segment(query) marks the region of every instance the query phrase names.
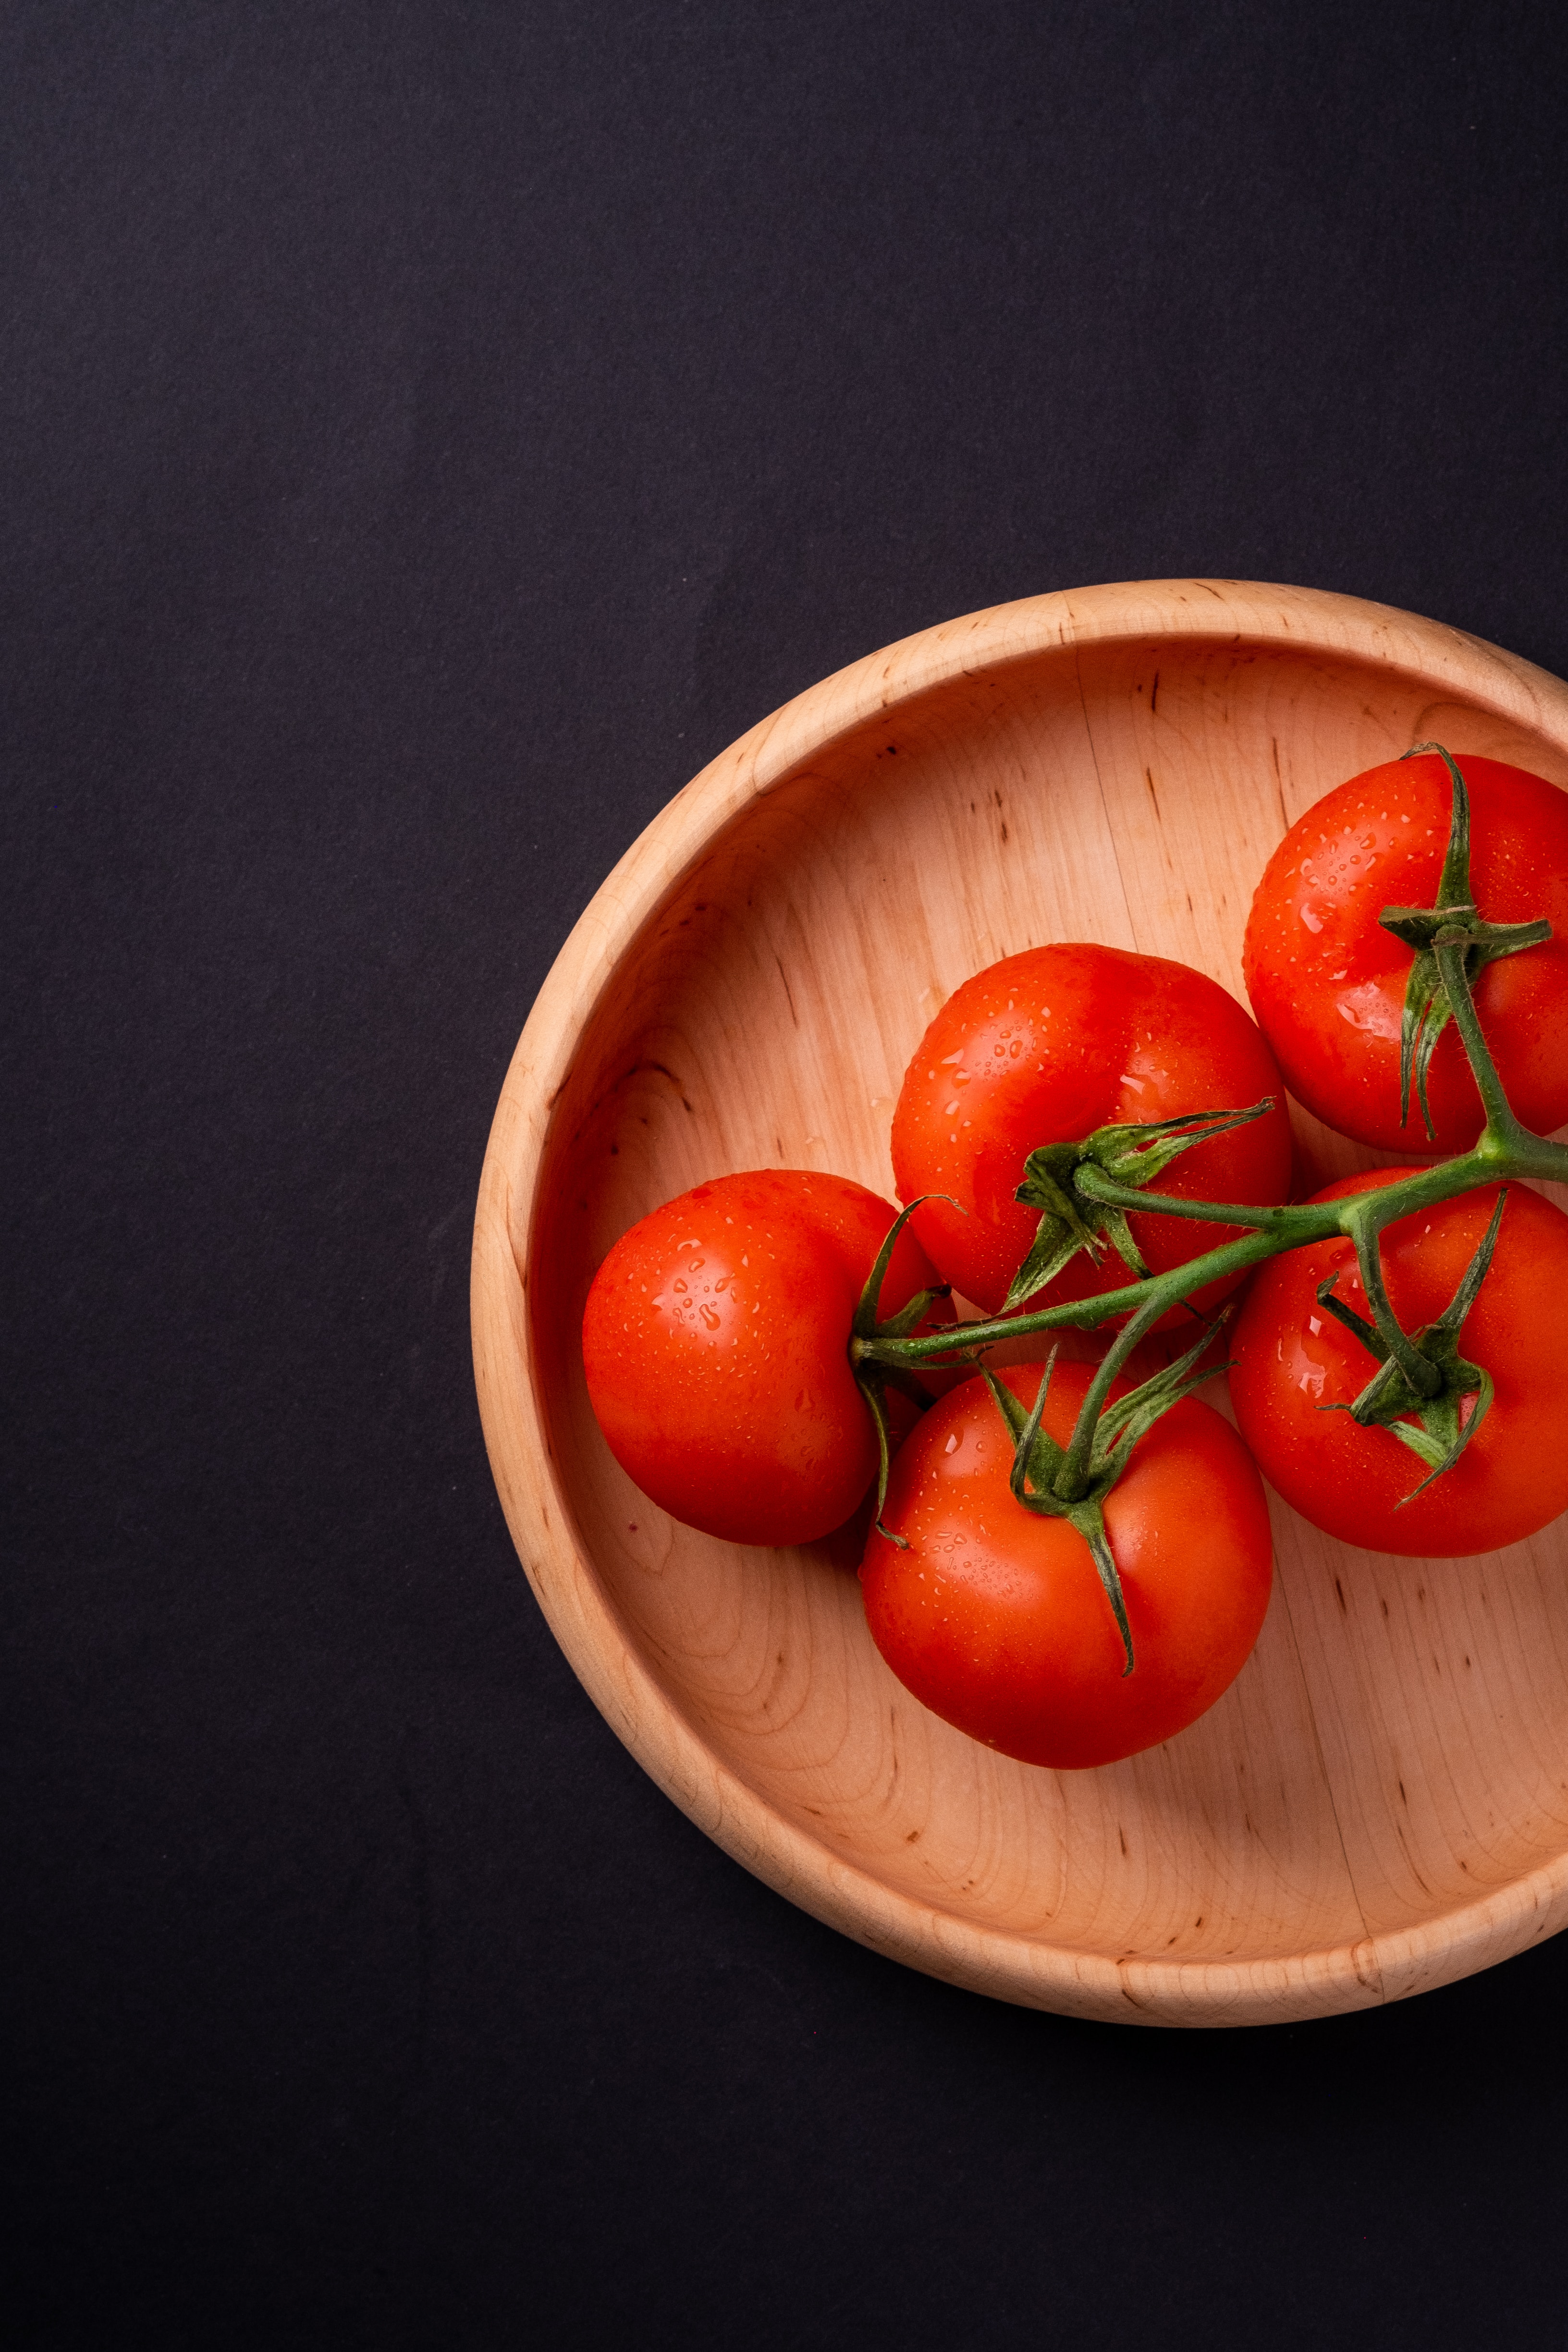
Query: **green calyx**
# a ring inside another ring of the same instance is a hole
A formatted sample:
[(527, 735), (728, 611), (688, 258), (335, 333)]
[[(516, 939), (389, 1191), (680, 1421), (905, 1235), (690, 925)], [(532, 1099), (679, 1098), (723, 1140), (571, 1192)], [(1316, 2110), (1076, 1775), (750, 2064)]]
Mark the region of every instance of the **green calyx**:
[[(1136, 1444), (1172, 1406), (1226, 1366), (1196, 1368), (1220, 1324), (1208, 1325), (1186, 1355), (1121, 1398), (1102, 1405), (1092, 1422), (1092, 1439), (1083, 1472), (1074, 1475), (1076, 1443), (1064, 1449), (1041, 1425), (1057, 1353), (1053, 1349), (1045, 1367), (1033, 1408), (1026, 1412), (1020, 1399), (984, 1364), (981, 1371), (1016, 1444), (1010, 1485), (1015, 1500), (1034, 1515), (1064, 1517), (1086, 1541), (1115, 1618), (1124, 1648), (1123, 1678), (1133, 1671), (1134, 1652), (1121, 1579), (1109, 1542), (1103, 1514), (1104, 1500), (1125, 1470)], [(1085, 1412), (1093, 1410), (1093, 1394), (1085, 1399)]]
[(1103, 1126), (1083, 1139), (1046, 1145), (1030, 1153), (1015, 1200), (1042, 1212), (1034, 1244), (1009, 1287), (1002, 1312), (1014, 1310), (1057, 1276), (1081, 1250), (1098, 1265), (1109, 1243), (1136, 1279), (1145, 1279), (1150, 1272), (1134, 1242), (1122, 1207), (1087, 1200), (1075, 1182), (1079, 1169), (1092, 1165), (1119, 1185), (1141, 1190), (1152, 1182), (1184, 1150), (1258, 1118), (1274, 1107), (1272, 1097), (1245, 1109), (1194, 1113), (1158, 1122)]
[[(1426, 1465), (1427, 1475), (1401, 1499), (1401, 1507), (1419, 1496), (1455, 1463), (1482, 1423), (1494, 1399), (1491, 1374), (1459, 1353), (1459, 1334), (1490, 1265), (1507, 1194), (1500, 1193), (1487, 1230), (1446, 1310), (1435, 1322), (1415, 1333), (1411, 1345), (1436, 1379), (1430, 1391), (1417, 1387), (1374, 1324), (1332, 1296), (1338, 1275), (1329, 1276), (1317, 1289), (1317, 1301), (1358, 1339), (1380, 1367), (1357, 1398), (1350, 1405), (1330, 1405), (1321, 1410), (1348, 1412), (1359, 1425), (1384, 1427)], [(1465, 1400), (1473, 1400), (1467, 1414)]]
[(1444, 947), (1463, 949), (1465, 978), (1471, 985), (1486, 964), (1542, 942), (1552, 935), (1547, 919), (1503, 925), (1487, 922), (1471, 897), (1468, 795), (1458, 764), (1443, 745), (1429, 741), (1414, 747), (1403, 758), (1431, 752), (1442, 757), (1450, 773), (1452, 796), (1450, 834), (1434, 908), (1389, 907), (1379, 917), (1380, 925), (1415, 951), (1404, 1002), (1401, 1029), (1401, 1125), (1408, 1122), (1412, 1079), (1429, 1140), (1436, 1140), (1427, 1100), (1427, 1076), (1437, 1040), (1454, 1014), (1453, 996), (1442, 974), (1437, 950)]

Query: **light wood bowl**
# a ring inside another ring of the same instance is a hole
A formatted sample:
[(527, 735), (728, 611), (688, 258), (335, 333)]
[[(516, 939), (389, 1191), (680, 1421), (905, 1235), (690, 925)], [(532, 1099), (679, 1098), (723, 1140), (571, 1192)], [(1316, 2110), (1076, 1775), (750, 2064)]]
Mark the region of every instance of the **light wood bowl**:
[[(944, 1979), (1018, 2002), (1113, 2021), (1213, 2025), (1298, 2019), (1399, 1999), (1510, 1956), (1568, 1923), (1568, 1543), (1563, 1525), (1499, 1555), (1427, 1563), (1355, 1552), (1275, 1506), (1276, 1591), (1257, 1653), (1221, 1704), (1179, 1739), (1117, 1766), (1070, 1775), (992, 1754), (924, 1711), (884, 1667), (866, 1632), (851, 1542), (773, 1551), (730, 1547), (670, 1523), (618, 1471), (587, 1407), (578, 1339), (586, 1286), (611, 1243), (643, 1213), (710, 1175), (766, 1164), (839, 1171), (891, 1195), (888, 1122), (905, 1064), (938, 1004), (975, 969), (1050, 940), (1091, 940), (1186, 961), (1240, 997), (1241, 933), (1254, 885), (1284, 828), (1332, 784), (1426, 738), (1516, 761), (1568, 785), (1568, 686), (1458, 630), (1344, 596), (1215, 579), (1108, 586), (1025, 600), (923, 632), (815, 686), (743, 737), (675, 797), (606, 879), (563, 948), (525, 1027), (500, 1101), (479, 1197), (471, 1296), (478, 1386), (489, 1455), (515, 1543), (552, 1630), (597, 1706), (659, 1786), (731, 1854), (791, 1899), (870, 1947)], [(1372, 1160), (1297, 1113), (1300, 1142), (1319, 1179)]]

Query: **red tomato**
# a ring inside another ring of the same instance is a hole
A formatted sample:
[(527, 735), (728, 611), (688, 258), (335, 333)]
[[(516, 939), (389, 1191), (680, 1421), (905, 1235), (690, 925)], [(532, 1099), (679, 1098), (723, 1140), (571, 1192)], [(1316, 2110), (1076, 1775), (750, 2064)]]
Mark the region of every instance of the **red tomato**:
[[(813, 1171), (767, 1170), (714, 1179), (646, 1216), (616, 1244), (593, 1281), (584, 1318), (584, 1359), (591, 1401), (613, 1454), (645, 1493), (679, 1520), (729, 1540), (768, 1545), (810, 1542), (843, 1524), (877, 1475), (878, 1448), (873, 1423), (847, 1361), (852, 1315), (896, 1210), (858, 1183)], [(881, 1295), (881, 1313), (889, 1315), (939, 1279), (907, 1227), (897, 1244)], [(938, 1300), (921, 1328), (952, 1319), (950, 1303)]]
[[(1244, 945), (1244, 973), (1252, 1005), (1294, 1095), (1331, 1128), (1374, 1147), (1414, 1154), (1459, 1152), (1473, 1144), (1484, 1117), (1458, 1031), (1451, 1021), (1436, 1045), (1426, 1086), (1436, 1140), (1429, 1140), (1413, 1089), (1407, 1123), (1400, 1118), (1400, 1034), (1412, 950), (1378, 925), (1385, 906), (1434, 907), (1449, 835), (1453, 788), (1443, 759), (1431, 753), (1380, 765), (1332, 790), (1290, 829), (1270, 860), (1255, 896)], [(1470, 799), (1471, 893), (1484, 918), (1498, 923), (1549, 918), (1552, 940), (1484, 967), (1474, 988), (1481, 1024), (1517, 1116), (1540, 1133), (1568, 1120), (1568, 795), (1538, 776), (1500, 761), (1463, 754), (1458, 761)]]
[[(1114, 1616), (1085, 1540), (1065, 1520), (1032, 1515), (1009, 1492), (1014, 1441), (983, 1381), (967, 1380), (928, 1412), (894, 1462), (882, 1522), (910, 1544), (903, 1550), (872, 1529), (860, 1573), (872, 1638), (894, 1673), (930, 1709), (982, 1742), (1029, 1763), (1073, 1769), (1111, 1762), (1171, 1738), (1211, 1706), (1238, 1673), (1255, 1643), (1269, 1598), (1272, 1554), (1267, 1505), (1258, 1475), (1235, 1432), (1217, 1412), (1193, 1398), (1177, 1404), (1142, 1439), (1103, 1507), (1109, 1540), (1121, 1580), (1136, 1660), (1130, 1676)], [(1058, 1361), (1047, 1395), (1043, 1426), (1065, 1445), (1093, 1368)], [(1031, 1405), (1043, 1371), (1039, 1364), (1005, 1370), (998, 1377)]]
[[(1445, 1558), (1493, 1549), (1528, 1536), (1568, 1508), (1568, 1336), (1557, 1303), (1568, 1291), (1568, 1216), (1522, 1184), (1510, 1184), (1490, 1267), (1458, 1338), (1462, 1356), (1492, 1374), (1496, 1393), (1487, 1416), (1457, 1462), (1415, 1500), (1401, 1505), (1427, 1474), (1420, 1458), (1384, 1428), (1360, 1428), (1346, 1412), (1321, 1409), (1352, 1402), (1375, 1373), (1375, 1359), (1315, 1300), (1318, 1285), (1337, 1270), (1336, 1297), (1370, 1320), (1352, 1242), (1334, 1237), (1268, 1261), (1255, 1274), (1232, 1337), (1231, 1393), (1239, 1425), (1266, 1478), (1310, 1523), (1347, 1542), (1388, 1553)], [(1395, 1223), (1382, 1234), (1382, 1261), (1391, 1307), (1412, 1336), (1446, 1309), (1484, 1234), (1500, 1188), (1492, 1185)], [(1345, 1179), (1314, 1196), (1323, 1202), (1395, 1182), (1411, 1171), (1394, 1168)]]
[[(1291, 1143), (1280, 1076), (1255, 1024), (1225, 989), (1175, 962), (1077, 942), (1037, 949), (998, 962), (962, 985), (933, 1020), (907, 1071), (892, 1123), (892, 1159), (900, 1196), (951, 1195), (924, 1202), (911, 1221), (931, 1258), (963, 1296), (994, 1315), (1036, 1236), (1040, 1213), (1014, 1200), (1028, 1153), (1045, 1143), (1080, 1139), (1106, 1123), (1153, 1123), (1188, 1112), (1246, 1108), (1272, 1094), (1276, 1108), (1254, 1122), (1194, 1145), (1155, 1179), (1153, 1189), (1182, 1197), (1272, 1204), (1288, 1197)], [(1152, 1272), (1165, 1272), (1237, 1236), (1236, 1229), (1135, 1213), (1129, 1221), (1133, 1238)], [(1134, 1279), (1110, 1248), (1097, 1269), (1083, 1252), (1029, 1302), (1036, 1307), (1099, 1295)], [(1204, 1312), (1235, 1284), (1210, 1286), (1194, 1296)], [(1159, 1328), (1191, 1322), (1179, 1307)]]

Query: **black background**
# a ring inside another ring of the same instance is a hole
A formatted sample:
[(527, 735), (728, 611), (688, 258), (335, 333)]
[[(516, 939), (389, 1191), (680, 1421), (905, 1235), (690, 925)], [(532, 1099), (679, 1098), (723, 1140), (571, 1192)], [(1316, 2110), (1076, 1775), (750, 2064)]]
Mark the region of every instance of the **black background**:
[(710, 1846), (640, 1775), (580, 1692), (527, 1593), (488, 1477), (468, 1361), (466, 1254), (488, 1118), (532, 993), (602, 874), (684, 779), (775, 703), (875, 646), (971, 607), (1059, 585), (1193, 571), (1328, 585), (1434, 614), (1567, 671), (1564, 212), (1555, 10), (974, 1), (224, 6), (12, 0), (0, 22), (3, 163), (4, 1071), (7, 1977), (16, 2049), (14, 2314), (38, 2345), (978, 2347), (1516, 2343), (1558, 2295), (1568, 1942), (1403, 2008), (1289, 2030), (1162, 2035), (1018, 2012), (900, 1971), (793, 1911)]

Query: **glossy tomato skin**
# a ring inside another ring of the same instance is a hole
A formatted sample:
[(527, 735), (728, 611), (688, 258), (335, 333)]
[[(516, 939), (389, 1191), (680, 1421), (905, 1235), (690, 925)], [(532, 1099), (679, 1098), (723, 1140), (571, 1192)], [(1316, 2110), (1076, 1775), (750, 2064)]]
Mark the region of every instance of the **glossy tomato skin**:
[[(1180, 1402), (1142, 1439), (1104, 1507), (1109, 1540), (1121, 1578), (1136, 1659), (1130, 1676), (1114, 1617), (1085, 1541), (1063, 1520), (1035, 1517), (1009, 1493), (1013, 1443), (984, 1381), (966, 1381), (929, 1411), (895, 1461), (883, 1520), (910, 1546), (903, 1551), (872, 1529), (860, 1571), (869, 1628), (891, 1671), (932, 1711), (981, 1742), (1028, 1763), (1073, 1769), (1111, 1762), (1173, 1737), (1214, 1705), (1249, 1656), (1263, 1622), (1271, 1586), (1271, 1539), (1263, 1486), (1246, 1450), (1224, 1417), (1196, 1399)], [(1046, 1427), (1065, 1444), (1093, 1368), (1058, 1362), (1047, 1400)], [(1013, 1367), (998, 1376), (1032, 1404), (1042, 1366)]]
[[(1436, 753), (1382, 764), (1332, 790), (1291, 827), (1271, 858), (1255, 896), (1244, 942), (1244, 974), (1252, 1006), (1294, 1096), (1333, 1129), (1374, 1147), (1413, 1155), (1458, 1153), (1474, 1143), (1484, 1116), (1457, 1030), (1451, 1022), (1436, 1045), (1426, 1083), (1436, 1140), (1430, 1140), (1414, 1097), (1406, 1125), (1400, 1122), (1400, 1028), (1412, 951), (1378, 925), (1385, 906), (1435, 906), (1450, 828), (1452, 791), (1447, 766)], [(1490, 964), (1479, 974), (1475, 994), (1483, 1028), (1517, 1116), (1539, 1133), (1568, 1120), (1568, 795), (1536, 775), (1496, 761), (1464, 754), (1458, 760), (1470, 799), (1471, 888), (1482, 915), (1498, 923), (1549, 918), (1554, 937), (1541, 946)]]
[[(1255, 1275), (1232, 1334), (1230, 1387), (1237, 1419), (1263, 1475), (1306, 1519), (1333, 1537), (1379, 1552), (1450, 1558), (1500, 1548), (1534, 1532), (1568, 1508), (1568, 1336), (1559, 1308), (1568, 1291), (1568, 1216), (1522, 1184), (1510, 1185), (1491, 1265), (1460, 1337), (1462, 1354), (1492, 1373), (1496, 1396), (1487, 1417), (1457, 1463), (1415, 1501), (1401, 1504), (1426, 1474), (1419, 1457), (1382, 1428), (1360, 1429), (1347, 1412), (1320, 1409), (1351, 1402), (1374, 1373), (1374, 1359), (1315, 1301), (1317, 1286), (1337, 1270), (1336, 1297), (1368, 1317), (1352, 1243), (1338, 1237), (1269, 1260)], [(1382, 1258), (1390, 1302), (1404, 1328), (1413, 1332), (1445, 1310), (1484, 1234), (1499, 1194), (1494, 1185), (1394, 1223), (1382, 1236)], [(1393, 1168), (1342, 1180), (1314, 1197), (1324, 1202), (1394, 1182), (1412, 1171)]]
[[(876, 1475), (878, 1451), (873, 1423), (847, 1362), (851, 1317), (896, 1210), (852, 1181), (811, 1171), (767, 1170), (714, 1179), (658, 1209), (618, 1240), (594, 1277), (584, 1317), (584, 1360), (591, 1402), (612, 1454), (647, 1495), (681, 1522), (726, 1539), (770, 1546), (809, 1542), (842, 1525)], [(907, 1227), (897, 1246), (881, 1296), (886, 1315), (939, 1279)], [(922, 1328), (952, 1318), (949, 1302), (939, 1301)]]
[[(962, 1295), (994, 1315), (1034, 1240), (1040, 1216), (1014, 1199), (1028, 1152), (1046, 1143), (1080, 1139), (1106, 1123), (1152, 1123), (1187, 1112), (1247, 1107), (1271, 1095), (1276, 1108), (1250, 1124), (1194, 1146), (1167, 1167), (1155, 1188), (1180, 1197), (1271, 1204), (1288, 1197), (1291, 1143), (1280, 1074), (1258, 1028), (1231, 995), (1201, 974), (1174, 962), (1086, 943), (1059, 943), (1005, 959), (965, 982), (936, 1015), (909, 1066), (893, 1118), (891, 1156), (901, 1199), (933, 1193), (912, 1220), (927, 1252)], [(1152, 1272), (1164, 1272), (1237, 1236), (1234, 1229), (1134, 1213), (1131, 1231)], [(1030, 1302), (1039, 1306), (1099, 1295), (1133, 1278), (1110, 1249), (1097, 1269), (1083, 1253)], [(1202, 1312), (1235, 1286), (1223, 1283), (1194, 1295)], [(1192, 1318), (1178, 1307), (1158, 1328), (1172, 1328)]]

